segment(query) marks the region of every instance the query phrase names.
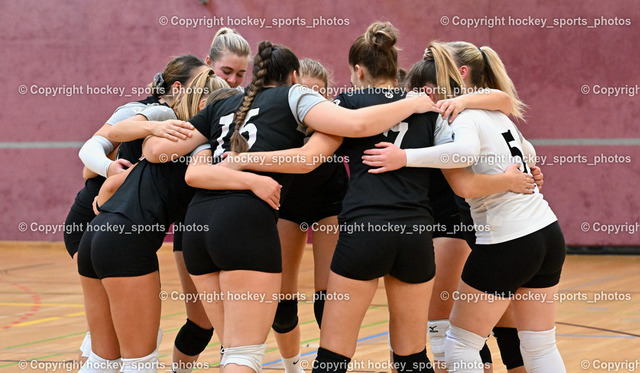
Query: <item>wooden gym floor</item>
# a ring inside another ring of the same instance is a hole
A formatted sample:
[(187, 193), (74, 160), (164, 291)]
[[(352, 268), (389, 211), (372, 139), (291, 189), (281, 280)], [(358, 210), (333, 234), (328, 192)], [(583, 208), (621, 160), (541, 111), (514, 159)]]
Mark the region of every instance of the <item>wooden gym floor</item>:
[[(0, 242), (0, 358), (0, 371), (5, 372), (26, 372), (63, 371), (74, 366), (67, 362), (76, 358), (86, 330), (81, 289), (74, 266), (61, 243)], [(558, 305), (557, 326), (557, 338), (559, 348), (569, 372), (616, 371), (623, 372), (640, 371), (640, 260), (638, 256), (568, 256), (560, 286), (562, 295), (568, 299)], [(355, 362), (354, 371), (367, 372), (389, 371), (384, 364), (388, 359), (387, 333), (388, 327), (386, 299), (381, 286), (361, 328)], [(183, 302), (168, 300), (163, 302), (161, 326), (164, 331), (164, 338), (159, 349), (161, 362), (170, 365), (173, 341), (186, 316)], [(300, 303), (300, 315), (303, 363), (310, 365), (314, 358), (318, 343), (319, 332), (313, 316), (312, 303)], [(165, 245), (159, 252), (163, 290), (168, 292), (181, 290), (174, 263), (170, 245)], [(301, 291), (310, 299), (313, 293), (312, 254), (309, 245), (305, 251), (300, 277)], [(283, 371), (274, 339), (271, 334), (267, 341), (267, 353), (264, 360), (264, 371)], [(215, 336), (199, 360), (216, 372), (219, 359), (219, 344)], [(506, 372), (500, 361), (495, 339), (489, 341), (495, 363), (494, 372)]]

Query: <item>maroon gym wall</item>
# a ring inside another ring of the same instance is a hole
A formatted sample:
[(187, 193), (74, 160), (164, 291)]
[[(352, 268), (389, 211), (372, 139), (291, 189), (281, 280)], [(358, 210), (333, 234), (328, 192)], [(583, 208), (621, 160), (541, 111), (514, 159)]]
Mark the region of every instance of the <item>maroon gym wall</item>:
[[(550, 158), (583, 156), (568, 164), (542, 165), (545, 181), (544, 193), (560, 220), (569, 245), (638, 245), (638, 232), (609, 233), (597, 231), (598, 224), (638, 224), (640, 201), (637, 191), (640, 154), (638, 146), (639, 132), (635, 119), (639, 117), (638, 96), (609, 97), (593, 93), (600, 86), (634, 87), (640, 83), (637, 42), (640, 38), (640, 11), (634, 0), (564, 2), (546, 1), (506, 1), (472, 0), (452, 2), (420, 1), (276, 1), (212, 1), (206, 6), (195, 0), (173, 1), (25, 1), (0, 3), (0, 40), (5, 110), (0, 111), (0, 154), (3, 163), (0, 172), (0, 240), (61, 240), (63, 235), (33, 232), (31, 224), (62, 224), (77, 191), (82, 187), (81, 164), (77, 156), (78, 145), (90, 137), (118, 105), (136, 98), (111, 94), (46, 97), (31, 91), (31, 87), (63, 86), (124, 87), (128, 93), (134, 87), (143, 87), (171, 56), (190, 53), (203, 57), (218, 26), (190, 28), (171, 24), (178, 19), (223, 17), (224, 24), (231, 18), (266, 18), (267, 26), (275, 18), (303, 19), (310, 25), (316, 18), (348, 20), (349, 25), (308, 27), (298, 25), (281, 27), (235, 26), (256, 50), (257, 43), (265, 38), (291, 47), (299, 57), (315, 57), (334, 70), (336, 87), (348, 86), (347, 54), (350, 44), (374, 20), (389, 20), (400, 30), (401, 66), (408, 68), (420, 58), (429, 40), (467, 40), (478, 45), (491, 45), (501, 56), (522, 98), (530, 107), (527, 123), (519, 125), (524, 135), (536, 143), (539, 155)], [(630, 25), (590, 28), (583, 26), (544, 28), (537, 26), (504, 26), (469, 28), (459, 25), (459, 18), (482, 17), (546, 17), (549, 23), (555, 18), (583, 17), (591, 25), (599, 17), (629, 19)], [(594, 156), (605, 155), (623, 156), (622, 162), (593, 165)], [(19, 223), (27, 222), (27, 232), (19, 232)], [(591, 92), (582, 94), (585, 85)]]

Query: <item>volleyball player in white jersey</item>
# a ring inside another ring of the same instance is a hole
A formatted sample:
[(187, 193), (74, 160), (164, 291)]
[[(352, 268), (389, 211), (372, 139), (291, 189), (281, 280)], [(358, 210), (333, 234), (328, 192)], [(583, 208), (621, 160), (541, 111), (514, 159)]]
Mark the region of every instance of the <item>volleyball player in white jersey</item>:
[[(489, 230), (476, 232), (476, 244), (465, 265), (458, 291), (467, 298), (474, 297), (478, 302), (455, 301), (450, 318), (451, 326), (445, 339), (445, 358), (450, 372), (483, 372), (479, 352), (489, 334), (511, 302), (516, 316), (521, 351), (527, 372), (564, 372), (565, 368), (555, 343), (555, 297), (565, 254), (564, 240), (557, 219), (536, 187), (533, 194), (498, 193), (484, 197), (468, 198), (475, 226), (488, 226)], [(530, 174), (529, 153), (525, 141), (513, 123), (503, 113), (469, 110), (460, 114), (452, 125), (455, 135), (455, 145), (402, 151), (405, 165), (412, 167), (434, 167), (449, 168), (457, 166), (443, 161), (448, 157), (455, 157), (459, 150), (471, 151), (478, 161), (470, 167), (474, 173), (495, 174), (502, 172), (515, 161), (520, 162), (523, 173)], [(435, 75), (418, 62), (407, 78), (417, 77), (422, 80), (425, 89), (442, 88)], [(368, 160), (372, 165), (383, 166), (383, 172), (397, 168), (371, 155)], [(500, 61), (492, 49), (483, 46), (481, 53), (486, 60), (489, 53), (492, 60)], [(450, 173), (444, 172), (456, 193), (461, 194)]]

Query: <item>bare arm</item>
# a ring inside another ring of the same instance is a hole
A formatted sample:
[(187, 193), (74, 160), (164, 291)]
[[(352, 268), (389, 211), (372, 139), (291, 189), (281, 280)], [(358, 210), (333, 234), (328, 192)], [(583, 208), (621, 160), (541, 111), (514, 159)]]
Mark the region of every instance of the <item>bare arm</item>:
[(427, 95), (422, 94), (409, 97), (390, 103), (371, 106), (354, 110), (341, 107), (327, 101), (319, 103), (310, 109), (304, 118), (304, 123), (315, 130), (336, 136), (357, 138), (376, 135), (383, 132), (414, 113), (422, 113), (430, 111), (441, 112)]
[(318, 167), (322, 163), (322, 160), (332, 155), (342, 143), (342, 137), (328, 135), (321, 132), (314, 132), (307, 143), (302, 147), (269, 152), (256, 152), (236, 154), (230, 154), (222, 163), (225, 167), (229, 167), (237, 170), (249, 170), (261, 172), (296, 173), (307, 173)]
[(453, 122), (459, 113), (466, 109), (480, 109), (494, 111), (499, 111), (507, 115), (511, 114), (513, 107), (510, 97), (505, 93), (499, 90), (491, 89), (484, 89), (478, 92), (462, 95), (455, 98), (437, 101), (436, 106), (445, 112), (441, 115), (445, 118), (449, 117), (449, 123)]
[(108, 201), (124, 182), (127, 177), (131, 171), (137, 164), (135, 164), (126, 170), (122, 172), (109, 177), (105, 181), (99, 191), (98, 195), (94, 200), (94, 212), (98, 213), (97, 209), (95, 205), (101, 206)]
[(192, 130), (192, 136), (174, 141), (166, 138), (162, 138), (155, 136), (148, 137), (144, 142), (142, 147), (143, 155), (149, 162), (156, 163), (164, 163), (177, 158), (188, 154), (194, 150), (200, 145), (207, 143), (209, 140), (196, 129)]
[(443, 169), (442, 172), (453, 190), (458, 196), (465, 198), (478, 198), (489, 195), (509, 191), (516, 193), (533, 194), (534, 180), (530, 175), (524, 173), (519, 170), (520, 165), (512, 164), (504, 173), (491, 175), (483, 174), (477, 174), (461, 168), (457, 169)]
[(279, 209), (280, 193), (282, 186), (270, 177), (235, 170), (217, 165), (211, 165), (210, 161), (212, 154), (211, 150), (209, 149), (200, 152), (194, 156), (187, 169), (185, 176), (185, 180), (187, 184), (193, 187), (212, 190), (249, 190), (276, 210)]
[(185, 139), (191, 136), (193, 127), (190, 123), (178, 120), (150, 121), (143, 115), (139, 114), (119, 122), (112, 127), (108, 134), (108, 138), (113, 142), (122, 142), (131, 141), (152, 135), (169, 139), (176, 142), (179, 139)]

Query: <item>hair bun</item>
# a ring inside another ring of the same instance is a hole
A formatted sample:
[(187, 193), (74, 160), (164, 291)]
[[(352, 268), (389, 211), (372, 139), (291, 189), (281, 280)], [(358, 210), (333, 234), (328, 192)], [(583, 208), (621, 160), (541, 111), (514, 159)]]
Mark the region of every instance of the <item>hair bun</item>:
[(397, 40), (397, 31), (390, 22), (375, 22), (369, 26), (365, 35), (366, 40), (377, 48), (382, 48), (391, 49), (396, 44)]
[(223, 27), (219, 29), (214, 36), (214, 39), (222, 35), (226, 34), (230, 34), (237, 33), (235, 30), (227, 27)]

